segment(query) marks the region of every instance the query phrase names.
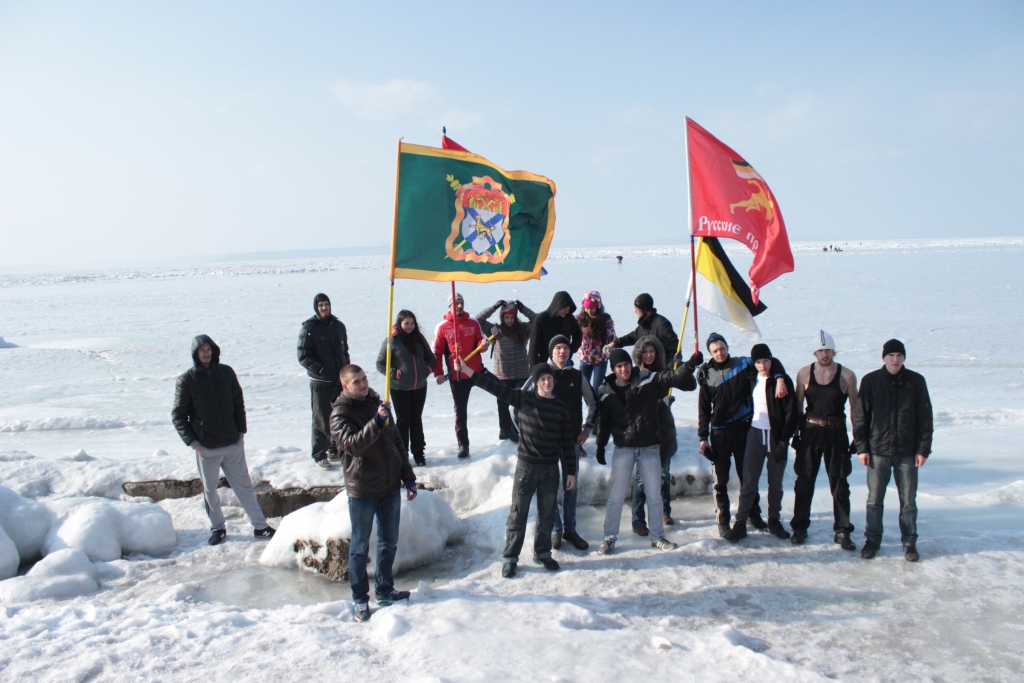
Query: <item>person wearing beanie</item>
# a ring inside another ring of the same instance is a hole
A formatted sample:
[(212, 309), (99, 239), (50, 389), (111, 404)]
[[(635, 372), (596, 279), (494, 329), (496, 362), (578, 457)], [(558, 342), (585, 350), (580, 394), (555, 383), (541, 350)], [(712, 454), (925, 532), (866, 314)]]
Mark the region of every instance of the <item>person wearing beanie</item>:
[(783, 494), (782, 485), (790, 439), (796, 427), (798, 417), (795, 407), (794, 387), (788, 375), (781, 375), (788, 391), (782, 398), (777, 398), (771, 378), (774, 361), (769, 346), (760, 342), (752, 347), (750, 355), (752, 364), (744, 370), (753, 402), (753, 412), (743, 459), (742, 486), (734, 526), (724, 537), (732, 543), (747, 537), (746, 522), (754, 502), (758, 496), (757, 485), (767, 459), (768, 499), (768, 532), (780, 539), (789, 539), (791, 534), (783, 528), (780, 517)]
[(615, 328), (613, 318), (605, 311), (600, 293), (595, 290), (588, 290), (584, 295), (582, 301), (582, 310), (576, 318), (582, 332), (582, 341), (577, 353), (580, 364), (580, 370), (595, 392), (603, 381), (606, 374), (608, 354), (604, 349), (615, 341)]
[[(731, 466), (734, 460), (736, 474), (742, 486), (744, 479), (744, 456), (754, 408), (747, 370), (754, 363), (749, 356), (737, 357), (730, 356), (728, 343), (722, 335), (713, 332), (707, 339), (707, 347), (711, 358), (698, 369), (696, 377), (699, 388), (698, 405), (698, 422), (699, 452), (713, 464), (716, 515), (719, 534), (723, 538), (732, 530), (728, 486)], [(782, 363), (774, 358), (770, 369), (775, 398), (783, 399), (789, 391), (784, 379), (785, 371)], [(755, 481), (755, 495), (746, 521), (757, 529), (768, 530), (768, 524), (762, 519)]]
[[(573, 367), (569, 339), (562, 335), (557, 335), (549, 342), (550, 356), (547, 364), (555, 380), (554, 395), (569, 408), (571, 426), (575, 441), (574, 453), (577, 471), (579, 468), (579, 458), (585, 455), (582, 446), (593, 431), (597, 407), (593, 391), (581, 372)], [(577, 487), (568, 488), (568, 471), (563, 467), (562, 476), (562, 502), (561, 509), (556, 505), (552, 536), (552, 548), (560, 549), (563, 538), (580, 550), (586, 550), (590, 544), (578, 534), (576, 528)], [(532, 377), (522, 388), (528, 392), (536, 385), (536, 377)], [(582, 405), (586, 405), (587, 413), (584, 419)]]
[[(443, 363), (447, 363), (449, 383), (455, 411), (455, 427), (458, 446), (458, 458), (465, 459), (470, 457), (470, 448), (468, 430), (468, 403), (473, 383), (466, 381), (470, 375), (455, 372), (452, 363), (457, 348), (460, 356), (465, 357), (479, 347), (481, 352), (487, 349), (489, 344), (477, 319), (471, 317), (464, 311), (464, 300), (461, 294), (456, 293), (454, 299), (449, 295), (448, 302), (449, 309), (435, 329), (434, 334), (433, 350), (435, 361), (433, 372), (438, 385), (447, 381)], [(465, 363), (477, 372), (485, 371), (480, 352)]]
[(678, 369), (661, 371), (634, 366), (630, 355), (621, 349), (614, 349), (609, 357), (613, 372), (606, 377), (598, 392), (599, 418), (597, 424), (597, 462), (606, 464), (604, 454), (609, 438), (613, 440), (614, 448), (611, 460), (612, 472), (604, 525), (604, 538), (599, 553), (608, 555), (614, 551), (619, 531), (624, 500), (632, 482), (634, 466), (640, 469), (646, 494), (650, 518), (649, 533), (652, 547), (665, 551), (674, 549), (677, 545), (665, 538), (661, 497), (662, 467), (660, 453), (664, 415), (662, 411), (664, 392), (671, 387), (692, 392), (697, 386), (692, 371), (703, 359), (702, 354), (696, 353)]
[(549, 306), (546, 310), (537, 315), (533, 322), (528, 354), (531, 365), (543, 362), (549, 357), (549, 348), (550, 340), (555, 336), (561, 334), (570, 340), (570, 347), (573, 354), (579, 349), (582, 342), (582, 332), (579, 324), (572, 314), (577, 310), (577, 306), (567, 291), (560, 291), (555, 293)]
[(606, 347), (606, 351), (610, 352), (612, 348), (622, 348), (632, 346), (641, 338), (647, 336), (654, 336), (660, 341), (666, 353), (675, 355), (679, 346), (679, 340), (670, 321), (662, 315), (658, 313), (650, 294), (644, 293), (637, 296), (634, 302), (634, 311), (637, 317), (637, 326), (634, 331), (621, 337), (616, 337), (613, 342)]
[(823, 461), (833, 501), (834, 540), (843, 550), (852, 551), (857, 549), (850, 537), (854, 529), (850, 519), (850, 492), (848, 477), (852, 470), (849, 438), (846, 423), (846, 404), (849, 400), (851, 419), (857, 399), (857, 378), (853, 372), (834, 361), (836, 347), (833, 336), (820, 329), (813, 341), (814, 363), (799, 370), (796, 377), (796, 408), (800, 417), (793, 443), (795, 454), (794, 468), (796, 473), (794, 511), (791, 526), (793, 531), (791, 542), (798, 546), (807, 540), (813, 495), (819, 470)]
[(535, 493), (537, 498), (537, 518), (534, 541), (534, 562), (551, 571), (558, 571), (560, 565), (551, 555), (551, 535), (556, 507), (560, 464), (566, 474), (566, 487), (571, 490), (576, 486), (576, 458), (574, 454), (575, 439), (568, 406), (556, 397), (554, 370), (546, 363), (535, 364), (531, 369), (532, 390), (512, 389), (486, 373), (477, 372), (457, 356), (453, 361), (455, 370), (465, 373), (474, 384), (510, 404), (517, 410), (520, 432), (509, 516), (507, 520), (505, 545), (502, 557), (502, 577), (513, 578), (517, 571), (519, 556), (524, 544), (529, 510)]
[(298, 361), (306, 370), (310, 380), (312, 415), (312, 458), (319, 469), (330, 470), (340, 457), (330, 437), (329, 424), (332, 403), (342, 391), (338, 372), (350, 362), (346, 326), (331, 311), (331, 301), (325, 293), (318, 293), (314, 299), (314, 315), (302, 324), (299, 335), (297, 349)]
[(924, 466), (931, 451), (933, 432), (933, 410), (924, 376), (905, 368), (906, 349), (901, 341), (892, 338), (883, 345), (883, 367), (865, 375), (861, 383), (854, 415), (854, 437), (858, 459), (867, 469), (868, 488), (865, 543), (860, 554), (866, 559), (874, 558), (880, 547), (883, 530), (884, 497), (890, 478), (894, 478), (899, 492), (899, 524), (905, 560), (915, 562), (920, 558), (915, 545), (918, 537), (916, 497), (918, 482), (918, 469)]
[[(493, 361), (492, 373), (501, 381), (511, 388), (519, 388), (530, 376), (530, 364), (528, 354), (528, 344), (536, 314), (518, 300), (499, 300), (493, 305), (478, 313), (476, 318), (485, 336), (494, 338), (491, 354)], [(510, 440), (518, 443), (518, 431), (512, 418), (509, 405), (497, 398), (499, 425), (499, 440)], [(488, 319), (497, 311), (500, 315), (498, 323), (493, 323)], [(518, 318), (519, 312), (527, 318), (526, 323)]]

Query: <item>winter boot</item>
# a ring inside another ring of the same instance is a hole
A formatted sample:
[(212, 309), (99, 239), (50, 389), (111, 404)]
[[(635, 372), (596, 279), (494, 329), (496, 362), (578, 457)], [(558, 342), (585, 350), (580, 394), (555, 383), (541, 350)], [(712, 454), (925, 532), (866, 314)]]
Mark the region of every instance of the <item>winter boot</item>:
[(757, 514), (753, 514), (747, 519), (747, 524), (761, 531), (766, 531), (768, 527), (767, 523), (763, 520), (759, 513)]
[(677, 544), (666, 539), (662, 538), (655, 542), (652, 542), (652, 547), (662, 551), (668, 551), (676, 549), (678, 546)]
[(507, 579), (514, 578), (516, 574), (517, 567), (517, 563), (513, 562), (507, 562), (503, 564), (501, 573), (502, 577)]
[(469, 444), (464, 445), (459, 447), (458, 454), (458, 459), (466, 459), (470, 457)]
[(277, 531), (273, 528), (268, 526), (268, 527), (261, 529), (254, 529), (254, 537), (261, 539), (268, 539), (272, 538)]
[(644, 524), (637, 524), (633, 526), (633, 532), (640, 536), (649, 536), (649, 528)]
[(414, 461), (415, 465), (421, 467), (426, 466), (426, 462), (424, 454), (414, 454)]
[(917, 562), (919, 559), (919, 555), (916, 549), (916, 544), (912, 543), (904, 544), (904, 554), (906, 561), (911, 562)]
[(208, 540), (209, 545), (214, 546), (219, 544), (225, 540), (226, 536), (226, 529), (216, 529), (212, 531), (211, 535)]
[(867, 559), (873, 559), (880, 547), (880, 544), (869, 539), (865, 543), (861, 551), (862, 558)]
[(663, 524), (666, 526), (670, 526), (675, 524), (675, 520), (669, 515), (663, 515)]
[(563, 536), (564, 540), (569, 541), (577, 550), (585, 550), (589, 548), (589, 543), (573, 530), (572, 532), (566, 532)]
[(729, 541), (735, 543), (742, 539), (747, 537), (746, 523), (737, 522), (725, 536), (724, 538)]
[(378, 606), (382, 607), (391, 605), (395, 602), (403, 600), (409, 600), (410, 596), (410, 591), (400, 591), (393, 588), (388, 594), (384, 595), (377, 593), (375, 596)]
[(541, 558), (535, 556), (533, 559), (533, 563), (542, 565), (547, 571), (557, 571), (561, 568), (557, 561), (550, 557)]
[(769, 519), (768, 524), (768, 531), (776, 537), (783, 540), (790, 538), (790, 534), (783, 526), (779, 520), (775, 519)]
[(793, 529), (792, 536), (790, 540), (793, 545), (800, 545), (804, 544), (807, 539), (807, 531), (804, 529)]
[(558, 550), (561, 548), (563, 536), (561, 532), (556, 531), (551, 533), (551, 545), (552, 549)]
[(355, 608), (354, 617), (357, 622), (365, 622), (369, 620), (371, 615), (368, 602), (356, 603)]
[(848, 532), (840, 532), (835, 534), (834, 541), (835, 543), (840, 545), (843, 550), (850, 551), (856, 551), (856, 546), (852, 541)]
[(614, 551), (616, 540), (613, 538), (606, 538), (602, 543), (598, 551), (601, 555), (611, 555)]
[(726, 538), (727, 534), (732, 530), (728, 522), (720, 523), (718, 525), (718, 533), (721, 538)]

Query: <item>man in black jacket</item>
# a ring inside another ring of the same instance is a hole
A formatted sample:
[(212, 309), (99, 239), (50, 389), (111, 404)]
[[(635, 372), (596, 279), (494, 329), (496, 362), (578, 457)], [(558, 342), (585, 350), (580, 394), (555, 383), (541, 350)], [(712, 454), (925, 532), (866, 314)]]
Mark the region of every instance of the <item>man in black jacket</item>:
[(312, 457), (317, 467), (324, 470), (332, 469), (331, 461), (337, 462), (339, 457), (335, 446), (331, 440), (328, 422), (331, 414), (331, 404), (342, 390), (338, 372), (350, 362), (346, 326), (331, 313), (331, 302), (326, 294), (320, 293), (314, 297), (315, 315), (303, 323), (299, 335), (297, 349), (298, 362), (307, 370), (310, 381), (312, 416)]
[(734, 543), (747, 536), (746, 522), (758, 494), (758, 484), (766, 459), (768, 475), (768, 531), (780, 539), (788, 539), (790, 535), (781, 524), (780, 516), (783, 493), (782, 484), (789, 443), (797, 424), (797, 413), (792, 381), (787, 374), (780, 375), (788, 390), (783, 398), (776, 397), (772, 367), (775, 363), (767, 344), (755, 344), (751, 350), (752, 363), (744, 372), (752, 395), (753, 411), (744, 454), (742, 484), (735, 524), (725, 538)]
[(379, 606), (387, 606), (398, 600), (408, 600), (410, 592), (395, 590), (392, 570), (397, 550), (401, 505), (400, 488), (407, 487), (407, 500), (412, 501), (417, 495), (416, 480), (403, 442), (393, 419), (390, 404), (381, 401), (379, 395), (370, 388), (364, 371), (357, 365), (348, 365), (339, 372), (343, 390), (334, 403), (330, 419), (331, 435), (343, 459), (352, 534), (349, 553), (349, 576), (355, 608), (355, 617), (359, 622), (369, 619), (369, 585), (366, 566), (371, 530), (375, 517), (378, 524), (378, 541), (375, 575), (375, 597)]
[(509, 579), (515, 576), (520, 552), (524, 543), (528, 514), (533, 496), (537, 496), (537, 518), (534, 543), (534, 562), (553, 572), (560, 568), (558, 562), (551, 557), (551, 533), (557, 500), (559, 477), (559, 461), (567, 474), (565, 487), (571, 490), (576, 484), (575, 434), (573, 430), (568, 406), (555, 396), (555, 380), (551, 367), (544, 362), (531, 368), (531, 378), (536, 390), (512, 389), (486, 373), (475, 371), (455, 356), (454, 369), (468, 375), (476, 385), (511, 405), (517, 410), (520, 430), (516, 468), (502, 560), (502, 576)]
[(667, 355), (675, 355), (679, 346), (679, 340), (670, 321), (656, 311), (652, 295), (643, 292), (635, 298), (634, 305), (634, 311), (637, 316), (638, 322), (636, 329), (632, 332), (620, 337), (616, 337), (613, 343), (605, 347), (608, 354), (614, 348), (622, 348), (634, 345), (641, 338), (645, 336), (655, 336), (661, 343)]
[(931, 451), (933, 428), (932, 406), (925, 379), (904, 366), (906, 351), (902, 341), (891, 339), (884, 344), (882, 354), (885, 367), (865, 375), (861, 382), (854, 417), (854, 438), (859, 460), (867, 469), (868, 488), (865, 543), (860, 554), (866, 559), (872, 559), (879, 549), (883, 531), (884, 496), (890, 478), (894, 476), (898, 488), (900, 505), (899, 522), (905, 559), (914, 563), (920, 558), (916, 548), (917, 534), (917, 516), (916, 497), (919, 468), (924, 466)]
[(217, 488), (222, 470), (254, 528), (254, 537), (271, 538), (275, 530), (269, 526), (257, 500), (245, 459), (243, 435), (246, 431), (246, 417), (243, 394), (235, 373), (231, 367), (220, 363), (220, 349), (208, 335), (197, 335), (192, 342), (193, 367), (177, 378), (174, 405), (172, 409), (172, 422), (183, 441), (196, 451), (197, 464), (203, 485), (205, 502), (212, 529), (209, 545), (218, 545), (226, 536), (226, 529)]
[(572, 314), (578, 308), (567, 291), (558, 291), (554, 296), (548, 308), (536, 316), (533, 321), (528, 353), (531, 366), (545, 362), (549, 355), (550, 340), (557, 335), (562, 335), (569, 339), (571, 353), (575, 353), (579, 349), (582, 342), (582, 329)]
[(678, 546), (664, 537), (661, 494), (662, 471), (660, 453), (663, 390), (673, 387), (686, 391), (694, 391), (697, 385), (693, 375), (694, 367), (702, 361), (702, 355), (698, 352), (679, 368), (671, 371), (653, 372), (646, 368), (634, 367), (629, 353), (617, 348), (610, 354), (609, 365), (614, 369), (598, 390), (599, 411), (596, 458), (600, 464), (605, 464), (604, 453), (609, 437), (613, 438), (612, 476), (604, 526), (604, 540), (598, 552), (605, 555), (613, 552), (616, 543), (624, 500), (631, 483), (634, 466), (640, 468), (646, 491), (650, 521), (649, 531), (652, 546), (660, 550), (671, 550)]

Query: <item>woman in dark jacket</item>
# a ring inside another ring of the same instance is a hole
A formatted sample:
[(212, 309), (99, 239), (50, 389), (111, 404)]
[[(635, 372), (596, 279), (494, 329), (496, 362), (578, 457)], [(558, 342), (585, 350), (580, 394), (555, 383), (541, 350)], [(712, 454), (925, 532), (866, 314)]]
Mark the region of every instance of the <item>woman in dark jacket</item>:
[(376, 364), (378, 372), (385, 375), (387, 349), (390, 342), (392, 348), (391, 369), (391, 398), (396, 414), (396, 425), (408, 452), (410, 447), (417, 466), (425, 466), (425, 442), (422, 420), (422, 414), (426, 398), (427, 382), (435, 362), (435, 357), (429, 344), (419, 328), (416, 317), (411, 311), (403, 309), (398, 313), (391, 337), (383, 341)]

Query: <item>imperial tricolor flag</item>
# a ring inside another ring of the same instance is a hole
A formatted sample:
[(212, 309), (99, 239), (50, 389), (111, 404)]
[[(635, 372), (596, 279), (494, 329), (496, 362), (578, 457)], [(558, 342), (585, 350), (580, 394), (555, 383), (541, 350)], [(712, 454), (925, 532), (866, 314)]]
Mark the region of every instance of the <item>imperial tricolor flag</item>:
[(506, 171), (484, 158), (469, 152), (445, 138), (444, 149), (400, 143), (396, 195), (396, 210), (392, 248), (391, 277), (439, 281), (465, 281), (484, 282), (539, 279), (554, 234), (556, 185), (549, 178), (523, 171)]
[(794, 270), (794, 262), (781, 212), (773, 194), (759, 173), (738, 154), (688, 117), (687, 128), (691, 185), (693, 234), (700, 237), (730, 238), (742, 242), (753, 252), (754, 258), (748, 274), (753, 303), (757, 303), (759, 289), (779, 276)]
[(697, 297), (698, 306), (739, 328), (760, 337), (760, 331), (753, 317), (765, 311), (767, 307), (761, 302), (754, 302), (750, 289), (728, 258), (723, 247), (717, 238), (699, 238), (695, 256)]

